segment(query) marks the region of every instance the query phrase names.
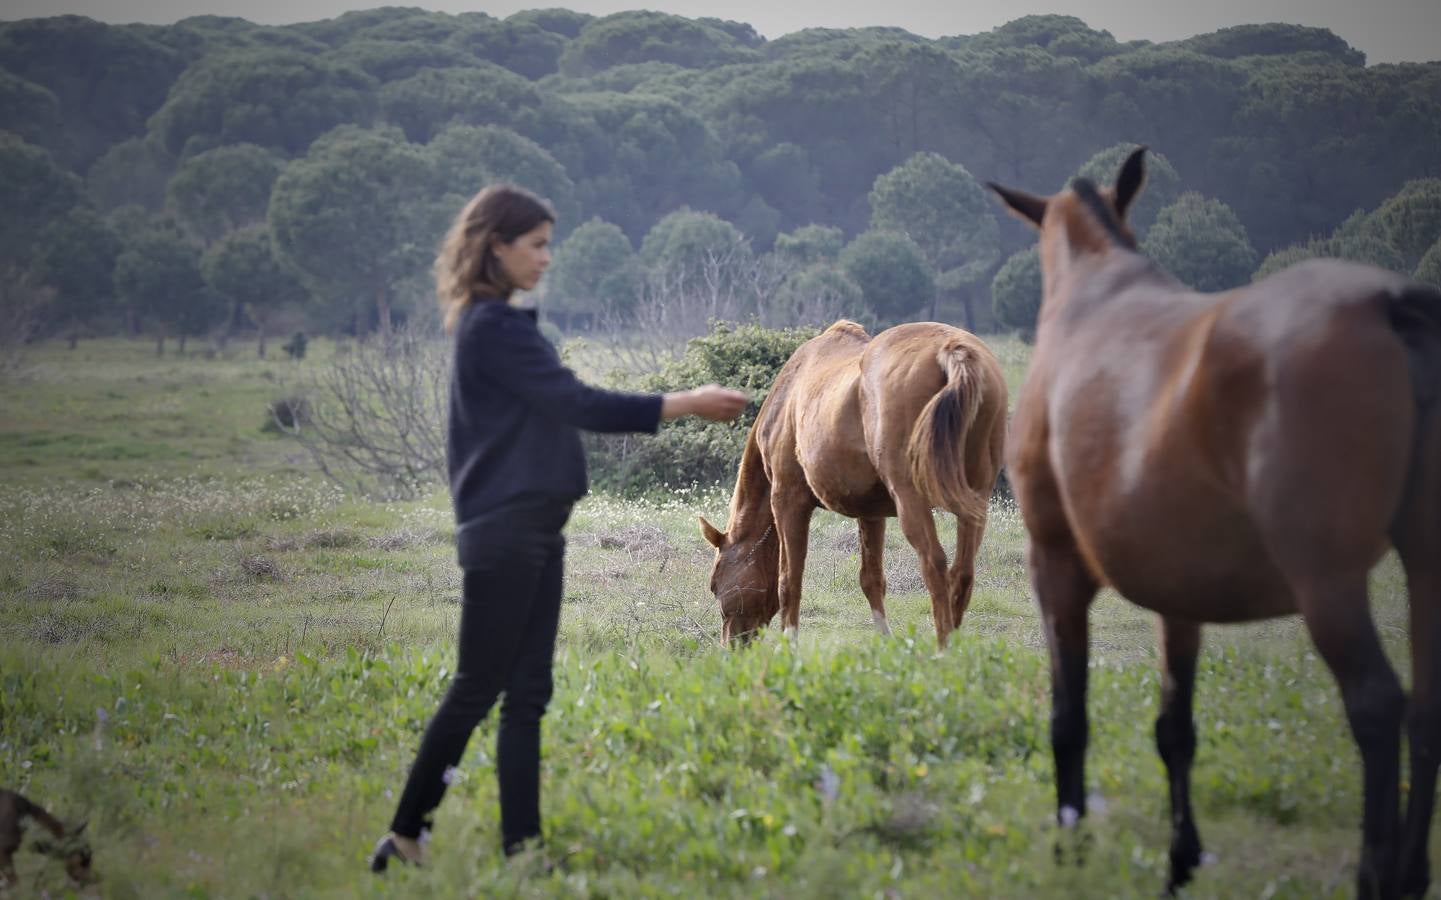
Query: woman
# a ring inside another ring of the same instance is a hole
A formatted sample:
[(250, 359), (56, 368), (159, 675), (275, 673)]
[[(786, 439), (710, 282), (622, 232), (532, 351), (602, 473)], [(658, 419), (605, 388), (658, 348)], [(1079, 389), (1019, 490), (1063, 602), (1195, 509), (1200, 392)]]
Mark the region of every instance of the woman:
[(561, 364), (554, 348), (538, 331), (535, 312), (510, 305), (512, 293), (534, 289), (549, 263), (554, 214), (543, 201), (515, 187), (491, 185), (472, 198), (451, 227), (434, 266), (447, 329), (456, 337), (449, 415), (448, 460), (463, 586), (458, 662), (451, 685), (424, 734), (388, 834), (375, 846), (370, 868), (382, 872), (390, 859), (420, 863), (425, 852), (420, 840), (473, 731), (503, 693), (497, 744), (503, 851), (510, 856), (541, 835), (539, 804), (540, 722), (552, 693), (552, 664), (562, 596), (563, 529), (573, 504), (588, 488), (579, 430), (654, 433), (660, 421), (690, 414), (718, 421), (734, 420), (747, 403), (745, 394), (714, 385), (662, 395), (616, 393), (587, 386)]

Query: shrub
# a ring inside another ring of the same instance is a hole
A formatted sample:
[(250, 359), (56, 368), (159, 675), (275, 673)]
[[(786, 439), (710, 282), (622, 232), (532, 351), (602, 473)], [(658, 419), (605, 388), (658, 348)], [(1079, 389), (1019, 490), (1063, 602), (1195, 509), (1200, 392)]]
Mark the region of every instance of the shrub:
[(412, 325), (390, 334), (355, 342), (346, 353), (338, 353), (329, 365), (301, 373), (290, 395), (306, 398), (303, 416), (291, 406), (293, 425), (281, 430), (298, 441), (325, 475), (338, 484), (389, 498), (410, 498), (445, 481), (445, 414), (450, 372), (450, 343)]
[(261, 431), (270, 432), (280, 432), (292, 430), (309, 422), (309, 403), (303, 395), (288, 395), (277, 398), (268, 404), (266, 421)]
[(304, 332), (297, 331), (287, 343), (282, 345), (282, 349), (287, 353), (292, 360), (299, 360), (304, 358), (307, 348), (308, 340)]
[(617, 385), (623, 389), (661, 392), (684, 389), (714, 382), (748, 392), (753, 400), (734, 423), (716, 423), (690, 417), (664, 424), (656, 436), (616, 435), (587, 435), (592, 481), (597, 487), (629, 495), (660, 489), (727, 482), (733, 478), (750, 428), (779, 370), (801, 344), (818, 333), (814, 328), (767, 329), (755, 324), (717, 323), (710, 334), (691, 340), (682, 356), (655, 373)]

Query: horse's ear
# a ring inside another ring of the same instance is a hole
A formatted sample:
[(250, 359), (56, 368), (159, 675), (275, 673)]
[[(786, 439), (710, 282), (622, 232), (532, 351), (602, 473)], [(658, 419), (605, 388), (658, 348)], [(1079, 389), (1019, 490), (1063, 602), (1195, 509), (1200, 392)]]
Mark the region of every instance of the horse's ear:
[(699, 521), (701, 528), (701, 532), (706, 541), (718, 549), (722, 547), (725, 537), (724, 533), (718, 530), (701, 515)]
[(1144, 158), (1147, 148), (1143, 145), (1137, 147), (1128, 157), (1123, 164), (1117, 178), (1114, 190), (1116, 211), (1121, 219), (1125, 219), (1129, 205), (1139, 193), (1145, 181)]
[(993, 191), (1000, 196), (1014, 214), (1039, 228), (1043, 219), (1047, 203), (1046, 199), (1021, 191), (1004, 187), (989, 181), (986, 185)]

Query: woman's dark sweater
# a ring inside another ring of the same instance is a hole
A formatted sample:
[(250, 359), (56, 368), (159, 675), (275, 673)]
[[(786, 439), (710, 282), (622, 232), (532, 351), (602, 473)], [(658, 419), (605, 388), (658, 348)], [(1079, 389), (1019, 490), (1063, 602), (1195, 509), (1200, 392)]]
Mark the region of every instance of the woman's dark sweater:
[(517, 502), (556, 500), (571, 504), (589, 488), (579, 429), (601, 432), (656, 432), (660, 421), (661, 395), (620, 393), (587, 386), (561, 362), (555, 348), (539, 331), (535, 311), (515, 308), (500, 300), (476, 299), (463, 312), (457, 327), (449, 412), (448, 463), (456, 519), (461, 526)]

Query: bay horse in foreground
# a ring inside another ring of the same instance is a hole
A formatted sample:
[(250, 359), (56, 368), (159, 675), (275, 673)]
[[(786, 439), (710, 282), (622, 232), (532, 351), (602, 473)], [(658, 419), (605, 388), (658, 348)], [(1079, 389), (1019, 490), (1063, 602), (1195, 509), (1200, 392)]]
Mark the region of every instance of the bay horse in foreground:
[[(1204, 295), (1189, 290), (1138, 253), (1124, 216), (1144, 180), (1143, 147), (1126, 161), (1113, 188), (1100, 189), (1080, 178), (1060, 194), (1042, 198), (991, 184), (1013, 211), (1039, 229), (1044, 292), (1033, 360), (1014, 415), (1008, 450), (1008, 471), (1029, 537), (1028, 562), (1053, 663), (1052, 730), (1060, 824), (1073, 825), (1083, 814), (1089, 605), (1102, 585), (1159, 614), (1163, 684), (1155, 739), (1169, 779), (1172, 816), (1169, 888), (1187, 883), (1203, 852), (1190, 805), (1190, 771), (1196, 745), (1191, 706), (1202, 622), (1242, 622), (1298, 612), (1337, 683), (1364, 769), (1364, 807), (1357, 891), (1366, 898), (1425, 893), (1429, 880), (1427, 841), (1441, 756), (1441, 414), (1441, 293), (1387, 271), (1334, 259), (1305, 262), (1234, 292)], [(1408, 582), (1413, 679), (1410, 705), (1383, 651), (1368, 608), (1367, 573), (1391, 547), (1398, 551)], [(1399, 743), (1403, 716), (1409, 729), (1411, 778), (1404, 824), (1399, 817)]]
[[(792, 634), (798, 626), (802, 581), (811, 515), (819, 506), (859, 520), (860, 582), (879, 631), (889, 634), (884, 605), (886, 585), (882, 564), (886, 518), (895, 516), (919, 557), (940, 647), (959, 624), (972, 594), (975, 558), (1004, 451), (1007, 390), (999, 362), (978, 337), (940, 323), (909, 323), (888, 329), (873, 338), (854, 322), (840, 321), (798, 348), (779, 373), (747, 438), (730, 508), (728, 530), (723, 533), (701, 517), (702, 534), (717, 550), (710, 586), (722, 609), (722, 642), (749, 638), (781, 611), (784, 631)], [(931, 509), (948, 510), (958, 518), (957, 550), (948, 572)]]

